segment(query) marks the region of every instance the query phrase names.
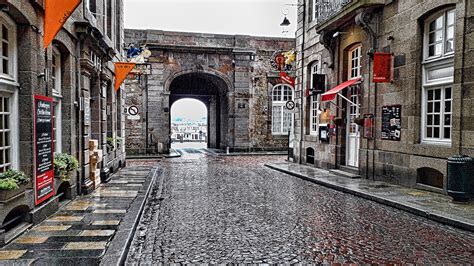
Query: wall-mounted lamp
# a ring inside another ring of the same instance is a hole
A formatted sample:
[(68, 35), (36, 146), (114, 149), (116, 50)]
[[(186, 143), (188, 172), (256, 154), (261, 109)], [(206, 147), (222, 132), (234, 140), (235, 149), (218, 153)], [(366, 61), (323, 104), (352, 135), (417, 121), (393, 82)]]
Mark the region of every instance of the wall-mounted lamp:
[(333, 38), (335, 38), (341, 35), (341, 34), (345, 34), (347, 32), (342, 32), (338, 31), (333, 34)]

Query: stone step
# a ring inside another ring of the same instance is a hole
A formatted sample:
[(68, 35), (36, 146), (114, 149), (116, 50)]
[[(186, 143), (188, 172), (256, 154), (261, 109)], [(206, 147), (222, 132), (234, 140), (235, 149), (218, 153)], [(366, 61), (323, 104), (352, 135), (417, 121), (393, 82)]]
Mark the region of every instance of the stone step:
[(353, 179), (357, 179), (361, 177), (360, 176), (356, 174), (341, 170), (337, 169), (331, 169), (333, 170), (329, 170), (329, 172), (336, 175), (345, 177)]

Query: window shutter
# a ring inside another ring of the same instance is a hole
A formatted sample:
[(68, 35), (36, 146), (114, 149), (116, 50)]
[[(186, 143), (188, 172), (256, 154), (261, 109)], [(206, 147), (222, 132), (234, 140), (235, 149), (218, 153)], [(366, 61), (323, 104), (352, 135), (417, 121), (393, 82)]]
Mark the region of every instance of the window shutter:
[(309, 17), (308, 21), (311, 22), (313, 21), (314, 17), (313, 9), (314, 7), (314, 1), (317, 1), (315, 0), (309, 0), (309, 4), (308, 11)]

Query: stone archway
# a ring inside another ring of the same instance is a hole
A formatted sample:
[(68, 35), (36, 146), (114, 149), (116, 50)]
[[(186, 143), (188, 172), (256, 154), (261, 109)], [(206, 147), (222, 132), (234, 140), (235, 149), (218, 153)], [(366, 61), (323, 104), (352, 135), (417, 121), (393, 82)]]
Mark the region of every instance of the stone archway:
[[(228, 140), (229, 118), (229, 103), (228, 94), (229, 88), (225, 80), (213, 74), (201, 72), (190, 72), (176, 77), (169, 83), (169, 106), (172, 106), (174, 102), (184, 98), (190, 98), (200, 100), (206, 105), (208, 112), (208, 148), (224, 149), (229, 145)], [(171, 127), (169, 131), (171, 134)]]

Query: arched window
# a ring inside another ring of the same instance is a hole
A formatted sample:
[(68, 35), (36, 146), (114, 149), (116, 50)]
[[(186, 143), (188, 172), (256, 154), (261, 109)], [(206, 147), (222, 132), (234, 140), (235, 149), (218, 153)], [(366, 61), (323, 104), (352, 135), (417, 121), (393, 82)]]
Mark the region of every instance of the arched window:
[(436, 13), (426, 19), (424, 25), (424, 34), (423, 79), (422, 108), (422, 142), (438, 144), (441, 143), (450, 144), (452, 137), (452, 118), (454, 67), (455, 9), (447, 9)]
[(286, 102), (294, 100), (293, 90), (289, 85), (279, 84), (273, 88), (272, 95), (272, 133), (275, 135), (287, 135), (293, 123), (293, 115), (290, 110), (286, 109)]
[(18, 105), (17, 63), (16, 25), (12, 19), (5, 13), (0, 10), (0, 173), (12, 168), (18, 168), (18, 134), (19, 130)]

